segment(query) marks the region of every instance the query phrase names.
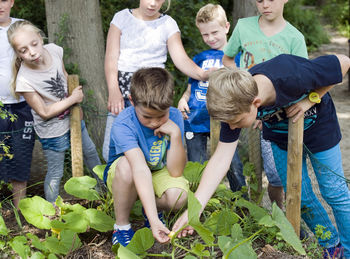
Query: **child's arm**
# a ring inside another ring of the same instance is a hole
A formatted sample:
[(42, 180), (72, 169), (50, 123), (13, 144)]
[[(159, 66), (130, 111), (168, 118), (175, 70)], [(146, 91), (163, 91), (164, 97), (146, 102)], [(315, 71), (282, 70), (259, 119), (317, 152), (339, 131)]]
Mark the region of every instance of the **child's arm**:
[(197, 80), (206, 81), (207, 81), (211, 70), (209, 70), (205, 71), (195, 64), (192, 59), (189, 58), (183, 46), (179, 32), (177, 32), (169, 38), (167, 42), (169, 53), (176, 67), (182, 72), (188, 76)]
[(190, 112), (189, 108), (188, 103), (191, 93), (191, 84), (188, 84), (188, 86), (186, 90), (183, 94), (181, 98), (178, 103), (178, 108), (182, 114), (182, 115), (184, 119), (188, 119), (188, 115), (186, 114), (190, 113)]
[(36, 92), (22, 92), (21, 94), (23, 95), (27, 102), (31, 107), (43, 120), (47, 120), (58, 115), (62, 113), (74, 104), (82, 102), (84, 96), (82, 90), (82, 86), (77, 86), (79, 87), (75, 88), (70, 96), (62, 100), (52, 104), (46, 104), (40, 95)]
[[(316, 103), (311, 102), (307, 96), (306, 98), (291, 106), (286, 109), (286, 113), (289, 118), (296, 116), (293, 120), (294, 123), (298, 121), (304, 114), (304, 112), (311, 108)], [(340, 63), (342, 75), (343, 75), (343, 78), (348, 71), (350, 66), (350, 58), (344, 55), (336, 55)], [(327, 86), (315, 89), (314, 92), (318, 93), (319, 97), (322, 98), (326, 93), (332, 89), (335, 85), (330, 85), (332, 86)]]
[(186, 162), (186, 156), (184, 147), (182, 141), (181, 131), (179, 127), (169, 118), (168, 121), (160, 126), (160, 127), (154, 130), (154, 135), (162, 135), (167, 134), (170, 138), (170, 148), (167, 152), (167, 167), (169, 174), (173, 177), (177, 177), (182, 176), (183, 172)]
[(119, 114), (123, 110), (124, 106), (124, 100), (119, 88), (118, 79), (118, 68), (117, 63), (118, 63), (120, 47), (120, 37), (121, 33), (119, 29), (115, 26), (111, 25), (108, 32), (107, 38), (105, 60), (104, 66), (105, 68), (105, 75), (107, 83), (108, 89), (108, 109), (111, 113), (115, 114)]
[(235, 63), (235, 59), (233, 56), (232, 58), (224, 54), (222, 61), (224, 66), (230, 68), (237, 68), (236, 64)]
[[(210, 159), (204, 171), (201, 179), (198, 188), (195, 193), (195, 196), (199, 201), (202, 206), (201, 211), (202, 212), (211, 197), (229, 169), (233, 156), (237, 146), (238, 141), (230, 143), (226, 143), (219, 141), (216, 149), (213, 155)], [(188, 216), (186, 210), (175, 223), (172, 230), (175, 232), (188, 223)], [(193, 228), (189, 227), (180, 232), (179, 236), (185, 236), (193, 233)]]
[(153, 235), (159, 242), (163, 243), (169, 241), (169, 237), (166, 235), (171, 232), (165, 227), (158, 217), (154, 191), (152, 181), (152, 176), (149, 168), (146, 163), (145, 158), (141, 149), (139, 148), (133, 148), (133, 149), (126, 151), (125, 155), (131, 167), (132, 172), (136, 190), (143, 206), (146, 214), (150, 223), (151, 228)]

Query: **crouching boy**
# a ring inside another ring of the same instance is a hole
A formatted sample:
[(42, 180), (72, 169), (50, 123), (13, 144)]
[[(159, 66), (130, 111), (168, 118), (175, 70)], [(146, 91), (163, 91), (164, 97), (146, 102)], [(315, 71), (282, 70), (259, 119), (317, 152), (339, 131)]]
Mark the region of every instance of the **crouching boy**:
[[(307, 171), (306, 154), (303, 155), (301, 205), (308, 212), (301, 215), (311, 231), (315, 232), (317, 225), (323, 226), (332, 233), (329, 238), (319, 240), (320, 245), (324, 247), (324, 256), (328, 254), (333, 258), (342, 258), (343, 252), (346, 259), (350, 257), (350, 194), (344, 176), (339, 145), (341, 134), (333, 101), (328, 92), (334, 85), (342, 81), (342, 77), (348, 72), (350, 65), (350, 59), (343, 55), (333, 55), (323, 56), (310, 60), (295, 56), (283, 54), (253, 67), (247, 72), (242, 70), (223, 68), (210, 74), (207, 96), (207, 106), (209, 113), (213, 118), (221, 121), (220, 141), (204, 172), (198, 188), (195, 194), (204, 208), (213, 193), (227, 171), (236, 147), (240, 129), (252, 126), (256, 118), (263, 121), (263, 137), (271, 141), (276, 167), (284, 187), (286, 189), (287, 170), (288, 119), (292, 117), (294, 122), (304, 115), (304, 145), (313, 154), (310, 158), (319, 186), (322, 196), (331, 207), (337, 224), (337, 229), (332, 223), (326, 211), (313, 191), (310, 178)], [(173, 229), (176, 231), (188, 221), (186, 212), (176, 222)], [(187, 227), (178, 235), (185, 235), (194, 231)]]
[(114, 121), (111, 132), (109, 159), (104, 174), (104, 179), (113, 195), (116, 219), (112, 241), (113, 245), (119, 243), (125, 247), (130, 241), (134, 234), (129, 221), (129, 215), (135, 201), (139, 197), (143, 206), (143, 211), (145, 219), (145, 226), (151, 227), (153, 235), (159, 242), (167, 242), (170, 238), (166, 235), (170, 232), (162, 221), (162, 213), (157, 211), (176, 210), (184, 206), (187, 200), (188, 182), (182, 175), (186, 162), (186, 157), (183, 142), (184, 129), (182, 116), (179, 110), (172, 107), (174, 90), (174, 81), (169, 72), (161, 68), (143, 68), (134, 73), (131, 83), (131, 95), (130, 100), (133, 105), (122, 111)]

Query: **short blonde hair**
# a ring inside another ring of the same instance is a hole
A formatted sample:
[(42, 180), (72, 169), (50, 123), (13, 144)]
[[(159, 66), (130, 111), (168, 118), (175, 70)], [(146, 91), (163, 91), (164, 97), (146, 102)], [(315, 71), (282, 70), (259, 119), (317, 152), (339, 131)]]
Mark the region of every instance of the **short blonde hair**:
[(142, 68), (136, 71), (133, 75), (131, 81), (131, 97), (134, 105), (136, 106), (140, 105), (147, 108), (151, 108), (159, 111), (163, 111), (169, 108), (173, 104), (174, 88), (174, 82), (173, 78), (169, 72), (162, 68), (155, 67), (151, 68)]
[(217, 120), (224, 121), (232, 120), (236, 116), (249, 111), (254, 99), (258, 94), (258, 90), (257, 85), (251, 74), (249, 72), (235, 68), (235, 69), (224, 67), (211, 73), (209, 77), (209, 84), (207, 94), (207, 108), (210, 116)]
[(227, 21), (227, 19), (225, 11), (222, 7), (221, 5), (215, 4), (217, 5), (212, 4), (208, 4), (199, 9), (198, 13), (197, 11), (196, 20), (196, 24), (198, 28), (198, 24), (203, 23), (207, 23), (216, 20), (221, 26), (226, 27)]

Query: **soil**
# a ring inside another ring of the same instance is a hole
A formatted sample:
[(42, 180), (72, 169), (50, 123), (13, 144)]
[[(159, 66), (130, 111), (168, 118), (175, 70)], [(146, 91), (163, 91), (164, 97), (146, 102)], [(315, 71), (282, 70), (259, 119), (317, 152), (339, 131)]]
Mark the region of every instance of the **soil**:
[[(337, 112), (343, 135), (343, 139), (340, 144), (342, 151), (344, 171), (347, 179), (350, 179), (350, 104), (349, 100), (350, 94), (350, 87), (347, 75), (342, 84), (338, 85), (331, 90), (331, 94), (336, 106)], [(114, 254), (111, 250), (111, 240), (112, 232), (102, 233), (91, 231), (79, 235), (84, 245), (80, 248), (64, 258), (106, 258), (115, 258)], [(331, 42), (322, 46), (317, 52), (311, 53), (310, 57), (314, 57), (326, 54), (342, 54), (349, 55), (349, 46), (348, 39), (340, 36), (329, 28), (326, 27), (331, 37)], [(308, 258), (302, 256), (296, 257), (276, 250), (267, 245), (257, 249), (258, 258), (269, 259), (281, 258), (285, 259), (292, 258)], [(9, 208), (2, 208), (2, 213), (8, 228), (12, 230), (11, 234), (15, 234), (21, 232), (16, 221), (13, 211)], [(23, 227), (22, 232), (26, 233), (30, 232), (44, 238), (45, 236), (45, 231), (35, 228), (29, 224), (21, 216)], [(43, 189), (41, 184), (39, 188), (32, 188), (28, 189), (28, 195), (43, 195)], [(168, 249), (168, 245), (164, 245), (157, 243), (152, 249), (155, 254)], [(136, 228), (141, 226), (141, 222), (134, 222)], [(63, 193), (65, 201), (71, 198)], [(39, 165), (44, 165), (43, 160), (39, 163), (33, 163)], [(34, 152), (40, 154), (40, 149)], [(34, 177), (33, 183), (38, 182)], [(2, 197), (6, 197), (6, 194), (2, 193)], [(182, 259), (182, 256), (177, 257)], [(329, 213), (331, 214), (330, 208)]]

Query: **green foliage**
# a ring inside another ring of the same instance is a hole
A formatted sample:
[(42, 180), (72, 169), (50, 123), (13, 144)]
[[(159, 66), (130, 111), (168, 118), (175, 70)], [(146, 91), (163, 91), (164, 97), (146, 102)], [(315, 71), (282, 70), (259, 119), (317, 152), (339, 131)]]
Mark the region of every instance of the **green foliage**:
[(327, 0), (325, 6), (324, 4), (321, 8), (321, 13), (323, 17), (325, 17), (326, 21), (339, 30), (345, 37), (350, 38), (350, 26), (349, 22), (350, 20), (349, 1), (347, 0)]
[(328, 37), (322, 26), (320, 22), (319, 16), (317, 15), (316, 11), (307, 9), (303, 9), (301, 4), (301, 0), (294, 0), (288, 2), (285, 7), (284, 14), (284, 18), (288, 21), (300, 31), (304, 35), (307, 46), (309, 51), (313, 51), (317, 49), (320, 45), (329, 42)]

